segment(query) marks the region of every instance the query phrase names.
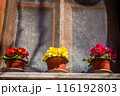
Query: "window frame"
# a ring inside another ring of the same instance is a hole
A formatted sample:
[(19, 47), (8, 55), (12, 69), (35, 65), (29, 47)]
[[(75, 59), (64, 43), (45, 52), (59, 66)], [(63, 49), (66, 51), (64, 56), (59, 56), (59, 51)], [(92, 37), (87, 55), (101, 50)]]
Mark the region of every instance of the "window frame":
[[(0, 19), (0, 20), (4, 20), (4, 24), (2, 28), (3, 28), (2, 32), (1, 33), (1, 51), (0, 55), (3, 55), (6, 51), (8, 49), (14, 46), (15, 30), (16, 23), (17, 11), (18, 6), (28, 6), (39, 7), (44, 8), (42, 7), (51, 8), (53, 9), (53, 22), (52, 39), (52, 46), (56, 47), (60, 47), (64, 45), (66, 45), (67, 48), (69, 53), (69, 58), (70, 62), (71, 63), (67, 64), (66, 69), (68, 72), (71, 72), (72, 68), (71, 51), (72, 53), (72, 9), (73, 7), (80, 8), (104, 8), (106, 10), (104, 3), (99, 3), (93, 7), (89, 6), (88, 7), (80, 6), (76, 3), (73, 3), (72, 0), (53, 0), (53, 2), (52, 4), (48, 3), (39, 3), (41, 4), (35, 3), (17, 3), (17, 0), (4, 0), (7, 1), (6, 5), (5, 18)], [(114, 28), (113, 30), (110, 25), (111, 23), (115, 23), (117, 27), (117, 23), (111, 20), (112, 19), (111, 15), (108, 15), (108, 19), (111, 19), (109, 20), (108, 21), (108, 30), (109, 32), (113, 32)], [(107, 14), (111, 14), (109, 13), (111, 12), (108, 6), (107, 7)], [(108, 0), (107, 0), (106, 5), (110, 5), (109, 4)], [(120, 41), (119, 39), (116, 39), (116, 41)], [(2, 61), (0, 65), (4, 64), (3, 63)], [(114, 29), (118, 31), (118, 28)], [(68, 2), (70, 3), (65, 3)]]

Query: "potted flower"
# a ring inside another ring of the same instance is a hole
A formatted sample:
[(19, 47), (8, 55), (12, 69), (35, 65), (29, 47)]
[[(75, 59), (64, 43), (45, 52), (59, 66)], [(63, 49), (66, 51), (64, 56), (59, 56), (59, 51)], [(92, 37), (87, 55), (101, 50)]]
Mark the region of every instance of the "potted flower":
[(90, 50), (90, 57), (87, 58), (89, 59), (83, 59), (83, 61), (86, 61), (91, 64), (88, 66), (92, 66), (92, 70), (102, 70), (100, 69), (105, 70), (111, 71), (110, 66), (113, 62), (114, 63), (117, 56), (116, 52), (111, 49), (112, 48), (106, 47), (105, 47), (101, 44), (97, 44), (95, 47)]
[(65, 47), (64, 45), (63, 47), (59, 48), (50, 47), (49, 50), (48, 49), (44, 57), (43, 58), (43, 62), (46, 62), (48, 67), (48, 70), (50, 72), (49, 70), (60, 70), (65, 71), (65, 67), (68, 62), (69, 62), (68, 57), (68, 52), (66, 48)]
[[(0, 58), (1, 59), (5, 60), (6, 66), (7, 64), (7, 69), (19, 70), (24, 71), (26, 65), (27, 67), (29, 64), (28, 59), (29, 61), (28, 55), (29, 57), (29, 54), (23, 47), (21, 48), (14, 47), (16, 48), (12, 48), (7, 50), (5, 55), (1, 57)], [(27, 61), (24, 60), (26, 57)]]

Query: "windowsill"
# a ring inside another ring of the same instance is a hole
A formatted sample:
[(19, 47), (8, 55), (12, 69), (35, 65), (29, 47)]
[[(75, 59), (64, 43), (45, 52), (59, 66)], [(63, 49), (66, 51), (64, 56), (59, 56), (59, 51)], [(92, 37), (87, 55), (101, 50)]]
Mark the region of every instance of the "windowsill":
[(118, 73), (114, 73), (116, 74), (112, 73), (47, 73), (31, 72), (24, 72), (26, 73), (20, 72), (0, 72), (0, 80), (17, 80), (15, 79), (22, 80), (100, 80), (98, 79), (105, 80), (116, 80), (120, 79), (120, 74)]

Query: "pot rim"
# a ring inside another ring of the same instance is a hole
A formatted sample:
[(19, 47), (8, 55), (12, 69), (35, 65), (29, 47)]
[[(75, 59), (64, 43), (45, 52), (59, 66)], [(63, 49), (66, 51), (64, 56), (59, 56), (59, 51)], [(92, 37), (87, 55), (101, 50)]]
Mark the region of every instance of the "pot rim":
[(111, 62), (112, 63), (113, 63), (112, 60), (108, 59), (101, 58), (97, 58), (95, 59), (94, 59), (89, 63), (91, 64), (94, 60), (98, 60), (98, 59), (103, 60), (107, 60)]
[(47, 62), (47, 60), (51, 58), (61, 58), (65, 59), (67, 63), (68, 63), (66, 58), (60, 57), (54, 56), (56, 57), (51, 57), (46, 60), (46, 64)]
[(20, 59), (16, 58), (18, 59), (14, 58), (10, 58), (10, 59), (5, 60), (5, 64), (8, 60), (14, 59), (12, 60), (20, 60), (26, 63), (27, 65), (27, 61), (23, 60), (24, 59)]

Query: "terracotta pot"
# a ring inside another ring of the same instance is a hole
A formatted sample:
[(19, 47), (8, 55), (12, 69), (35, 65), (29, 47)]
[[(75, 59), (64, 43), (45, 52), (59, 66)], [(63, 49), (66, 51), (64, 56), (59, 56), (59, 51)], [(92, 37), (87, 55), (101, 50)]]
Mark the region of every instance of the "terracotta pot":
[(6, 63), (8, 69), (9, 68), (14, 68), (22, 70), (24, 70), (27, 63), (27, 62), (21, 59), (7, 59), (5, 63)]
[(65, 58), (57, 57), (52, 57), (48, 59), (47, 58), (46, 64), (47, 62), (48, 70), (53, 69), (61, 69), (65, 70), (66, 64), (67, 64), (67, 60)]
[(92, 60), (91, 65), (92, 65), (92, 69), (95, 70), (103, 69), (110, 70), (111, 70), (110, 66), (111, 66), (112, 61), (108, 59), (103, 59), (99, 58), (101, 59), (96, 59)]

